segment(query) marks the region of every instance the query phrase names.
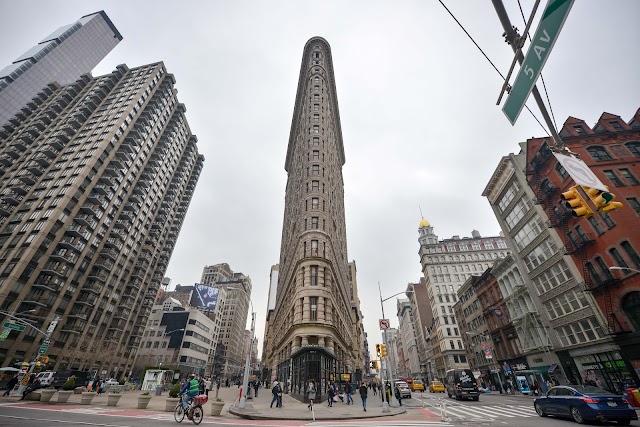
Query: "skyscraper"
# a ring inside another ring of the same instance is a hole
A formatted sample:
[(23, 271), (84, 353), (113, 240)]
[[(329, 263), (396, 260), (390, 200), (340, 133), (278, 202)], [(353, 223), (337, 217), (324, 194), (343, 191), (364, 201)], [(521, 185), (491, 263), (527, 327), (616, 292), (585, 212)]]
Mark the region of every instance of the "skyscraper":
[(345, 159), (330, 45), (323, 39), (315, 36), (305, 44), (285, 165), (288, 176), (285, 198), (285, 208), (275, 308), (270, 317), (270, 344), (266, 349), (265, 364), (276, 378), (291, 387), (289, 391), (295, 398), (303, 399), (304, 386), (309, 379), (315, 379), (322, 393), (326, 392), (325, 386), (339, 373), (354, 372), (357, 347), (354, 338), (351, 312), (355, 306), (350, 289), (356, 278), (349, 278), (349, 265), (347, 253), (342, 168)]
[[(161, 62), (130, 69), (123, 64), (110, 74), (95, 78), (85, 75), (73, 84), (63, 87), (49, 85), (29, 103), (21, 118), (0, 130), (0, 309), (30, 319), (39, 330), (54, 329), (47, 353), (52, 369), (102, 369), (115, 376), (129, 373), (151, 308), (163, 278), (204, 161), (197, 149), (197, 138), (191, 134), (185, 115), (186, 107), (178, 102), (174, 78)], [(27, 327), (23, 332), (14, 331), (0, 345), (0, 364), (4, 366), (31, 359), (37, 352), (43, 337), (36, 329)]]
[(123, 38), (104, 11), (101, 11), (84, 16), (74, 23), (61, 27), (43, 39), (36, 45), (20, 56), (11, 64), (0, 70), (0, 127), (20, 113), (21, 109), (49, 84), (54, 82), (64, 86), (73, 83), (83, 75), (90, 72)]

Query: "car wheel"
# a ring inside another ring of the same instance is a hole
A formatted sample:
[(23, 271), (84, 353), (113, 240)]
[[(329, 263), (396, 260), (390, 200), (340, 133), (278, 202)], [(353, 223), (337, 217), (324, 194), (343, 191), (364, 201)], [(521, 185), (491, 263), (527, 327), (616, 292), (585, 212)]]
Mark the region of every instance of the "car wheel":
[(451, 398), (452, 396), (453, 395), (446, 393), (448, 394), (448, 398)]
[(585, 420), (580, 411), (579, 408), (575, 407), (571, 407), (570, 412), (575, 422), (579, 424), (583, 424)]
[(546, 417), (547, 415), (541, 406), (537, 403), (535, 403), (534, 406), (536, 413), (541, 417)]
[(619, 420), (616, 422), (620, 425), (626, 425), (624, 426), (630, 425), (631, 420), (627, 420), (629, 419), (625, 420)]

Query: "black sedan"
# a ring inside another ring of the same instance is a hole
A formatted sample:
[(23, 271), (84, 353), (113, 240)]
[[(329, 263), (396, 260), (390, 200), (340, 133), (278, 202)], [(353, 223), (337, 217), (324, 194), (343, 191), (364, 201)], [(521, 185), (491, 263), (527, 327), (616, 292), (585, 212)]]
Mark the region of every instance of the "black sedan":
[(539, 416), (544, 417), (551, 415), (562, 417), (572, 417), (579, 425), (587, 421), (615, 421), (622, 425), (629, 425), (631, 421), (639, 418), (624, 396), (615, 395), (607, 391), (593, 387), (589, 387), (574, 385), (552, 387), (545, 396), (538, 397), (534, 401), (534, 408)]

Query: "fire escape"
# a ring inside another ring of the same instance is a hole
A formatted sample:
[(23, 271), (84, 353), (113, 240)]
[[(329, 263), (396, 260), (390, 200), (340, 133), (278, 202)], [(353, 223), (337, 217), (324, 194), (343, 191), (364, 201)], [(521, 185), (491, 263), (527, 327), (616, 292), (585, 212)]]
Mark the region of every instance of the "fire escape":
[(576, 220), (572, 220), (571, 210), (565, 207), (561, 203), (560, 189), (554, 187), (544, 174), (546, 164), (553, 156), (550, 147), (545, 143), (541, 146), (540, 150), (533, 158), (527, 171), (528, 181), (536, 196), (536, 203), (542, 206), (549, 218), (547, 225), (551, 228), (555, 228), (563, 241), (567, 255), (571, 255), (577, 262), (577, 266), (581, 271), (584, 282), (584, 290), (590, 292), (595, 296), (601, 295), (604, 307), (603, 313), (606, 318), (609, 334), (618, 334), (626, 332), (617, 318), (613, 308), (611, 297), (611, 287), (620, 282), (606, 271), (604, 279), (590, 269), (588, 248), (596, 241), (581, 227), (573, 228)]

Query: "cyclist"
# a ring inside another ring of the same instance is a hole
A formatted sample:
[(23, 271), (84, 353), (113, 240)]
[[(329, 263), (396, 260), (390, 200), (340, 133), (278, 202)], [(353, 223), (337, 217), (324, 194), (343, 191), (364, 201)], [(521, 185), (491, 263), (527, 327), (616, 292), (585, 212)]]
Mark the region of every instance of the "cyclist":
[[(195, 372), (189, 375), (189, 379), (181, 389), (180, 394), (183, 395), (186, 391), (186, 395), (183, 398), (182, 405), (185, 410), (186, 411), (192, 399), (199, 394), (199, 382), (196, 378)], [(191, 414), (189, 412), (188, 417), (191, 418)]]

